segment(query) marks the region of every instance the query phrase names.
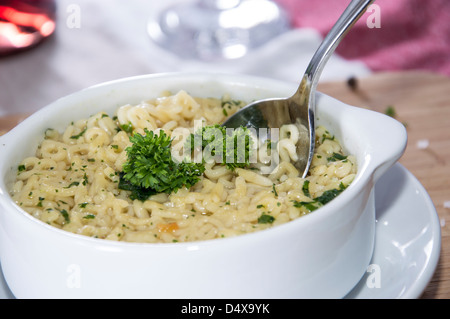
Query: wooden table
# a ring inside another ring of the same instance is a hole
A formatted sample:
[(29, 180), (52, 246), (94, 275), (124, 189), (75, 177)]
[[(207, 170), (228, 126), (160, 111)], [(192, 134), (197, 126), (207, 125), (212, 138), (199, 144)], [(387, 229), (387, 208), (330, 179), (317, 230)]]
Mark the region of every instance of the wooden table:
[[(450, 201), (450, 79), (439, 75), (421, 72), (405, 72), (403, 73), (379, 73), (366, 78), (356, 79), (355, 86), (349, 86), (347, 81), (319, 84), (319, 90), (349, 104), (375, 110), (384, 113), (389, 107), (396, 112), (395, 117), (407, 126), (408, 134), (408, 145), (405, 153), (400, 161), (424, 186), (435, 204), (441, 223), (442, 243), (440, 260), (435, 273), (421, 298), (450, 299), (450, 227), (445, 221), (450, 221), (450, 208), (445, 208), (444, 203)], [(19, 114), (0, 118), (0, 134), (7, 131), (15, 125), (27, 115)], [(426, 141), (430, 144), (426, 148), (418, 147), (418, 143)]]

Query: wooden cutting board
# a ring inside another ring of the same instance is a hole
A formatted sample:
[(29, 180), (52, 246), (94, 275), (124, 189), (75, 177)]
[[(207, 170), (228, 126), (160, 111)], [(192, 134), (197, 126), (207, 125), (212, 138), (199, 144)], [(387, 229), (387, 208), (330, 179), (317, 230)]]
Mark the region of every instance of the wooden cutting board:
[[(349, 104), (375, 110), (383, 113), (395, 111), (395, 117), (406, 125), (408, 133), (408, 143), (406, 151), (400, 161), (410, 172), (416, 176), (426, 189), (434, 202), (441, 222), (442, 244), (440, 260), (436, 272), (421, 298), (428, 298), (445, 299), (450, 298), (450, 228), (446, 221), (450, 221), (450, 210), (447, 206), (450, 199), (450, 79), (440, 75), (424, 72), (413, 71), (397, 73), (380, 73), (351, 81), (323, 83), (319, 84), (319, 90)], [(9, 130), (26, 117), (26, 114), (17, 114), (4, 117), (0, 117), (0, 134)]]

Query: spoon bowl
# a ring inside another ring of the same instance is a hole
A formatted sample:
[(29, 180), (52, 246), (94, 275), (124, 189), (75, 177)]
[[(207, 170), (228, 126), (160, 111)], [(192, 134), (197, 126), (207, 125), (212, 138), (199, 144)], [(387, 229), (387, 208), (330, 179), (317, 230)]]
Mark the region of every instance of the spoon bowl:
[(351, 28), (367, 9), (374, 0), (352, 0), (341, 16), (327, 35), (313, 56), (307, 68), (299, 86), (295, 94), (289, 98), (260, 100), (249, 104), (228, 118), (222, 125), (231, 128), (236, 128), (242, 126), (252, 128), (258, 133), (260, 128), (279, 128), (286, 124), (292, 124), (296, 125), (301, 133), (299, 142), (297, 145), (297, 159), (293, 165), (301, 172), (303, 177), (307, 176), (313, 156), (315, 144), (315, 93), (318, 81), (325, 64), (333, 53), (339, 43)]

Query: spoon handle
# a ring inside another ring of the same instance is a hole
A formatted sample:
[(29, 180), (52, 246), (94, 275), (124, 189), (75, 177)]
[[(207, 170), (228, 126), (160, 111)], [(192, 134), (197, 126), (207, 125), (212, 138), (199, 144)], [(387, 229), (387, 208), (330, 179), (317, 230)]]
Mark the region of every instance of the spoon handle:
[(307, 175), (313, 157), (315, 145), (315, 94), (317, 85), (322, 71), (328, 60), (335, 50), (337, 46), (346, 34), (356, 22), (361, 17), (368, 7), (374, 0), (352, 0), (330, 31), (326, 36), (313, 56), (307, 68), (299, 86), (296, 92), (291, 98), (295, 103), (299, 112), (307, 112), (307, 114), (300, 114), (299, 118), (307, 119), (307, 124), (310, 143), (304, 145), (300, 152), (308, 154), (308, 158), (306, 162), (306, 167), (303, 173), (303, 178)]
[(298, 90), (303, 90), (305, 85), (309, 88), (309, 92), (314, 92), (323, 68), (330, 57), (333, 53), (337, 46), (351, 28), (367, 9), (367, 7), (375, 0), (352, 0), (330, 31), (326, 36), (313, 56), (306, 70), (304, 78), (307, 82), (302, 84)]

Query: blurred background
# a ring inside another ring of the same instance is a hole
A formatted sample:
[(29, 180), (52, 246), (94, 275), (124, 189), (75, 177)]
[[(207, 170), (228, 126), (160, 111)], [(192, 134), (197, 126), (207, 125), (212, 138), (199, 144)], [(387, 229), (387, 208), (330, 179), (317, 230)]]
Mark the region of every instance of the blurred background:
[[(0, 116), (13, 113), (32, 113), (58, 98), (94, 84), (119, 78), (150, 73), (179, 71), (244, 73), (298, 82), (318, 45), (348, 4), (350, 0), (277, 0), (273, 2), (266, 0), (164, 0), (94, 0), (0, 0)], [(446, 0), (378, 0), (365, 14), (342, 42), (322, 73), (321, 81), (342, 80), (381, 71), (420, 69), (450, 75), (450, 2)], [(29, 6), (38, 5), (45, 11), (37, 12), (38, 22), (30, 22), (30, 16), (14, 14), (10, 7), (19, 6), (25, 1), (24, 11), (32, 12)], [(17, 47), (31, 45), (32, 49), (17, 51)], [(14, 29), (11, 22), (15, 22), (20, 25)], [(11, 45), (13, 34), (17, 41)]]

